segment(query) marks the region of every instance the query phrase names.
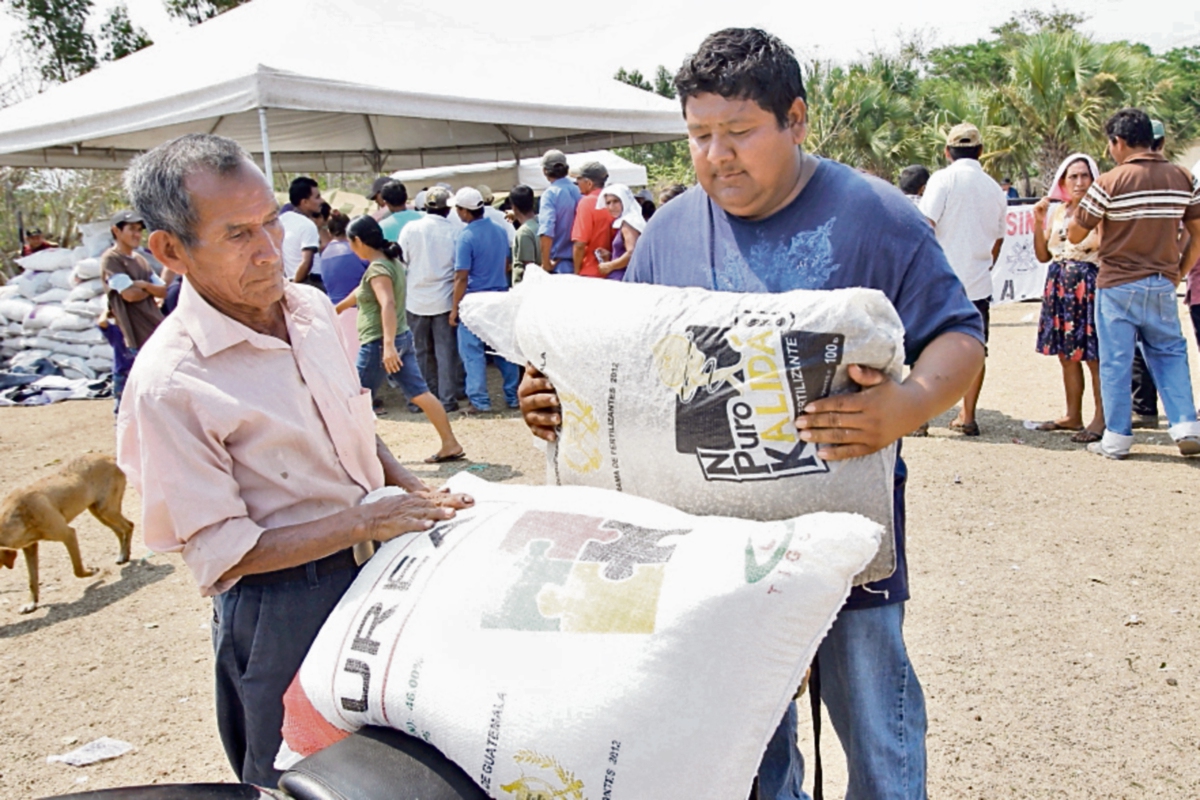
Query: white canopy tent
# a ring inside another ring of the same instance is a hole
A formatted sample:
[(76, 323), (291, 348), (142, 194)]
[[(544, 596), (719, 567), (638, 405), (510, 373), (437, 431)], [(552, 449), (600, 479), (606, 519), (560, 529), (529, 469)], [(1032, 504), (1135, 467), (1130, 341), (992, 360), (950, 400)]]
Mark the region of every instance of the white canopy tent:
[[(519, 164), (514, 160), (397, 171), (390, 176), (411, 187), (447, 183), (456, 190), (464, 186), (486, 185), (495, 190), (506, 191), (516, 185), (523, 184), (539, 192), (550, 186), (542, 171), (540, 157), (522, 159)], [(587, 151), (568, 155), (568, 163), (573, 172), (589, 161), (598, 161), (608, 169), (610, 183), (620, 183), (630, 186), (645, 186), (648, 180), (645, 167), (627, 160), (610, 151)]]
[(441, 10), (415, 0), (257, 0), (0, 112), (0, 165), (39, 167), (120, 168), (134, 155), (186, 132), (228, 135), (282, 171), (388, 173), (396, 170), (535, 156), (552, 146), (569, 152), (682, 138), (685, 129), (676, 103), (607, 78), (576, 74), (570, 58), (559, 59), (554, 70), (538, 69), (533, 80), (496, 67), (510, 61), (519, 43), (469, 28), (469, 15), (450, 5)]

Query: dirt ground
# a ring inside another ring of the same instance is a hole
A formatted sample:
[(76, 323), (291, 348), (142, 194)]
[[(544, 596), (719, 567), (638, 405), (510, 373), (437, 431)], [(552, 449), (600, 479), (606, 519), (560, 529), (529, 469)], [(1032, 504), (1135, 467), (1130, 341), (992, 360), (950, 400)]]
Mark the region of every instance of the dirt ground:
[[(1021, 421), (1057, 417), (1063, 402), (1057, 361), (1033, 353), (1037, 305), (1024, 304), (994, 309), (991, 354), (980, 419), (984, 436), (970, 440), (948, 430), (949, 414), (935, 421), (929, 438), (904, 441), (909, 467), (909, 556), (913, 597), (907, 607), (906, 638), (929, 707), (929, 793), (934, 798), (1200, 798), (1200, 608), (1194, 585), (1200, 576), (1196, 489), (1200, 459), (1183, 461), (1164, 432), (1141, 432), (1132, 458), (1116, 463), (1086, 453), (1063, 435), (1026, 431)], [(76, 520), (85, 561), (104, 568), (94, 579), (74, 579), (63, 547), (42, 546), (42, 607), (30, 616), (16, 614), (26, 595), (24, 564), (0, 575), (0, 798), (25, 798), (148, 782), (231, 780), (216, 733), (212, 702), (211, 606), (199, 595), (179, 557), (150, 555), (135, 533), (134, 563), (117, 568), (114, 536), (88, 515)], [(85, 451), (113, 451), (111, 403), (98, 401), (29, 409), (0, 409), (0, 494), (22, 486)], [(545, 477), (540, 455), (514, 415), (453, 421), (472, 461), (433, 471), (419, 462), (436, 448), (431, 427), (391, 398), (391, 413), (378, 424), (382, 436), (407, 465), (436, 484), (463, 467), (491, 480), (536, 484)], [(46, 762), (46, 755), (66, 752), (101, 735), (129, 741), (136, 750), (113, 761), (80, 769)], [(828, 797), (842, 795), (845, 765), (827, 720), (823, 745)], [(802, 702), (802, 749), (811, 765), (810, 719)], [(140, 523), (139, 497), (131, 490), (125, 499), (125, 515)]]

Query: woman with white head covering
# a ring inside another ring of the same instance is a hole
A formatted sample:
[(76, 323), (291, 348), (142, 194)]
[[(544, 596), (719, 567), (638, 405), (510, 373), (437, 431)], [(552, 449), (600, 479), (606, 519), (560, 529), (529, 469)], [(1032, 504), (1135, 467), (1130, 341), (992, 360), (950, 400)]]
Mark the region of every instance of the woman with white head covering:
[[(1086, 443), (1100, 440), (1105, 429), (1099, 379), (1099, 358), (1095, 319), (1097, 260), (1100, 241), (1099, 228), (1093, 229), (1081, 243), (1072, 245), (1066, 237), (1067, 224), (1099, 173), (1096, 162), (1087, 154), (1077, 153), (1066, 158), (1058, 168), (1049, 194), (1033, 206), (1035, 254), (1041, 263), (1050, 262), (1037, 338), (1037, 352), (1060, 358), (1067, 403), (1067, 414), (1060, 419), (1042, 423), (1036, 428), (1047, 431), (1062, 430), (1076, 431), (1071, 441)], [(1085, 361), (1091, 374), (1096, 411), (1091, 423), (1084, 427), (1082, 413), (1084, 378), (1082, 365)]]
[(627, 186), (622, 184), (614, 184), (603, 187), (597, 201), (597, 208), (607, 208), (614, 218), (613, 226), (616, 231), (610, 253), (602, 250), (597, 251), (599, 273), (610, 279), (622, 280), (639, 237), (646, 225), (641, 206)]

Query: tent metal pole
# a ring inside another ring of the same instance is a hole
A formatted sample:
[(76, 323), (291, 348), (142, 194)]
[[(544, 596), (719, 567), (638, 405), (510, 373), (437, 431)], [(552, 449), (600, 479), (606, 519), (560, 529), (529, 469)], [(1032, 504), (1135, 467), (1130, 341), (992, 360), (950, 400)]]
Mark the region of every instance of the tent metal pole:
[(270, 184), (274, 188), (274, 180), (272, 166), (272, 160), (269, 139), (266, 109), (263, 107), (258, 107), (258, 113), (263, 153), (264, 170)]

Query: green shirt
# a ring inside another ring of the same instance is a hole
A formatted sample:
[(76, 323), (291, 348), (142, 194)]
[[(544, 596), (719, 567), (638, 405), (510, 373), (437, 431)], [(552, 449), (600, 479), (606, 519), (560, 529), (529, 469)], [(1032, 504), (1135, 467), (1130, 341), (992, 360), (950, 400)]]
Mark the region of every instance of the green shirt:
[(385, 258), (371, 262), (364, 274), (356, 295), (358, 314), (357, 328), (360, 343), (365, 344), (382, 339), (384, 334), (381, 315), (382, 309), (371, 283), (372, 278), (384, 276), (391, 280), (394, 299), (397, 336), (408, 331), (405, 309), (406, 305), (406, 269), (399, 261)]
[(539, 265), (541, 261), (540, 246), (538, 235), (538, 220), (536, 216), (523, 223), (518, 229), (512, 247), (512, 258), (514, 283), (520, 282), (526, 264)]

